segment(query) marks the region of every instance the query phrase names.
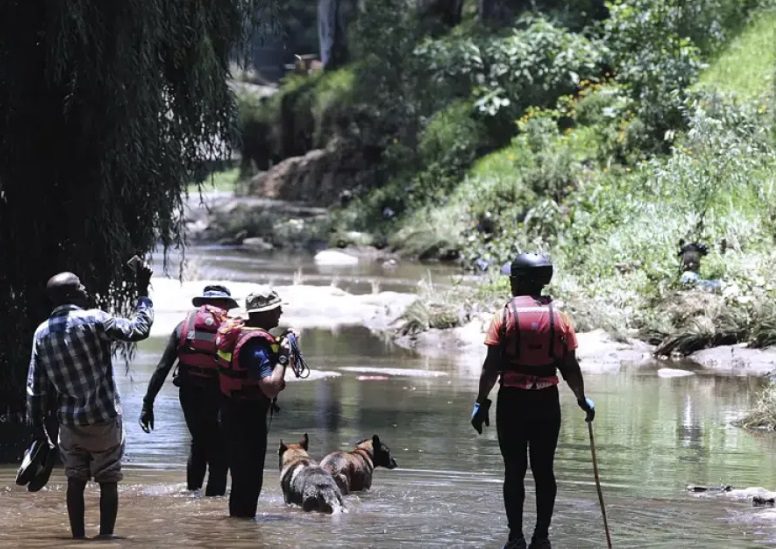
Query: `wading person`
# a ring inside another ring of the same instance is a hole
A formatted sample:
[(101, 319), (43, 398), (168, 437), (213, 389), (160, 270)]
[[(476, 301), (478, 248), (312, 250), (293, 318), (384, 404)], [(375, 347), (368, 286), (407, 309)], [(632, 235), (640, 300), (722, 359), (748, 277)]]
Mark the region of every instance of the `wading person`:
[(202, 487), (207, 470), (208, 478), (205, 496), (223, 496), (226, 491), (228, 460), (227, 452), (219, 423), (221, 397), (219, 386), (215, 341), (218, 328), (227, 317), (227, 311), (238, 306), (227, 287), (216, 285), (205, 286), (202, 295), (193, 298), (192, 302), (195, 308), (173, 331), (156, 369), (149, 382), (139, 421), (142, 429), (147, 433), (154, 429), (153, 403), (168, 374), (177, 360), (178, 368), (173, 383), (179, 387), (179, 398), (186, 424), (191, 436), (191, 443), (187, 466), (187, 490), (197, 490)]
[(88, 294), (76, 275), (66, 272), (55, 275), (47, 283), (47, 293), (55, 308), (48, 319), (39, 326), (34, 335), (27, 385), (28, 416), (37, 439), (48, 437), (42, 424), (48, 398), (54, 393), (57, 418), (60, 424), (58, 441), (68, 483), (66, 501), (73, 538), (85, 538), (84, 515), (84, 491), (87, 481), (92, 477), (100, 486), (100, 537), (113, 536), (118, 507), (117, 482), (122, 479), (121, 466), (124, 444), (120, 403), (114, 380), (112, 364), (112, 341), (134, 342), (147, 338), (153, 321), (153, 306), (146, 293), (152, 270), (142, 265), (136, 275), (139, 297), (133, 319), (119, 318), (97, 309), (86, 310)]
[(553, 266), (546, 257), (535, 254), (520, 254), (502, 271), (510, 276), (512, 299), (494, 316), (486, 336), (487, 353), (480, 379), (478, 396), (472, 411), (471, 422), (478, 433), (482, 433), (482, 424), (489, 425), (490, 391), (500, 377), (496, 417), (498, 439), (505, 466), (503, 494), (509, 529), (509, 539), (504, 549), (526, 548), (522, 528), (524, 495), (524, 479), (529, 461), (536, 484), (537, 520), (529, 548), (550, 548), (548, 536), (556, 494), (556, 485), (553, 466), (561, 419), (556, 368), (560, 372), (575, 395), (579, 406), (587, 413), (586, 421), (594, 419), (594, 403), (585, 397), (583, 380), (575, 352), (577, 345), (575, 333), (568, 318), (554, 308), (551, 298), (541, 295), (542, 288), (549, 283), (553, 273)]
[(219, 330), (217, 339), (220, 385), (224, 398), (222, 418), (229, 454), (229, 464), (231, 479), (229, 510), (231, 517), (253, 518), (256, 513), (257, 505), (262, 486), (267, 439), (267, 414), (275, 397), (285, 388), (284, 377), (290, 354), (287, 340), (279, 340), (268, 331), (277, 326), (282, 313), (281, 300), (274, 290), (266, 288), (246, 296), (246, 309), (249, 316), (246, 321), (228, 320)]

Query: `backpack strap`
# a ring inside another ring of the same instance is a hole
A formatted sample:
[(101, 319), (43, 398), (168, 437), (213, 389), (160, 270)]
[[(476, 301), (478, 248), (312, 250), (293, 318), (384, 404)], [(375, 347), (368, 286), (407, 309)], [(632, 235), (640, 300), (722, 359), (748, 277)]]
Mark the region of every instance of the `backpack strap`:
[(552, 301), (550, 301), (548, 305), (549, 311), (549, 334), (550, 340), (549, 353), (549, 357), (554, 360), (555, 358), (555, 351), (554, 347), (555, 341), (555, 312), (553, 308)]

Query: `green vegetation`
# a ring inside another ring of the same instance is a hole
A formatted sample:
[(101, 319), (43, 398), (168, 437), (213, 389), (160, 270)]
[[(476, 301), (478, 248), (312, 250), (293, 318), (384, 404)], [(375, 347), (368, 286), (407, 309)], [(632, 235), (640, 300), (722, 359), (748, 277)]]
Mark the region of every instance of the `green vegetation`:
[(239, 167), (232, 167), (211, 172), (202, 182), (198, 183), (193, 182), (188, 184), (187, 191), (190, 194), (198, 193), (200, 190), (204, 192), (214, 191), (223, 192), (234, 191), (241, 175)]
[[(125, 312), (132, 304), (137, 289), (124, 282), (126, 260), (135, 253), (146, 254), (155, 248), (182, 245), (182, 193), (190, 181), (202, 182), (213, 162), (229, 156), (229, 145), (234, 137), (235, 101), (227, 82), (229, 63), (241, 43), (271, 4), (260, 0), (231, 0), (217, 3), (149, 1), (141, 2), (69, 2), (56, 5), (40, 0), (0, 2), (0, 192), (0, 306), (14, 326), (0, 334), (0, 426), (20, 425), (25, 403), (25, 383), (32, 333), (51, 312), (43, 291), (48, 276), (66, 270), (77, 273), (98, 305)], [(0, 437), (0, 452), (6, 442), (13, 442), (12, 434)]]
[(762, 389), (758, 400), (752, 410), (748, 412), (746, 416), (737, 422), (737, 425), (747, 429), (753, 429), (776, 430), (776, 382), (772, 381)]
[(740, 35), (733, 39), (717, 59), (701, 75), (698, 82), (698, 88), (711, 88), (719, 91), (734, 94), (744, 100), (755, 100), (772, 91), (776, 85), (776, 19), (776, 9), (762, 11)]
[[(306, 121), (308, 147), (332, 144), (359, 152), (369, 150), (376, 167), (373, 178), (352, 188), (353, 200), (334, 214), (333, 235), (365, 230), (398, 251), (425, 259), (457, 260), (467, 269), (491, 271), (521, 249), (550, 252), (560, 272), (550, 291), (564, 301), (582, 330), (601, 326), (617, 336), (639, 336), (660, 345), (660, 352), (685, 354), (710, 345), (735, 342), (766, 346), (776, 341), (776, 276), (771, 271), (776, 230), (776, 143), (774, 139), (774, 37), (776, 6), (771, 0), (700, 0), (619, 0), (607, 3), (606, 14), (586, 3), (535, 2), (536, 8), (485, 26), (473, 17), (473, 3), (465, 3), (462, 22), (427, 33), (415, 19), (409, 1), (391, 0), (370, 5), (352, 26), (352, 64), (328, 74), (291, 78), (268, 104), (296, 103), (295, 115)], [(679, 240), (707, 242), (711, 253), (703, 259), (701, 277), (722, 281), (716, 294), (679, 284)], [(408, 314), (408, 332), (467, 317), (467, 313), (449, 314), (444, 297), (427, 293), (427, 302)], [(506, 293), (505, 281), (490, 275), (469, 306), (475, 308)]]

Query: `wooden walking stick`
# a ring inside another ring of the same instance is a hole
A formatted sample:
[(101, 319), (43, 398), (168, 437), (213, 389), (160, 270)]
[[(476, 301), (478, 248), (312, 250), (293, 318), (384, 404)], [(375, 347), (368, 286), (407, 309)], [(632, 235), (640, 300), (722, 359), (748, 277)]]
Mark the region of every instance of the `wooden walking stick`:
[(611, 549), (612, 547), (611, 539), (607, 519), (598, 470), (595, 446), (593, 431), (592, 426), (592, 421), (587, 421), (592, 456), (592, 460), (597, 491), (603, 519), (607, 542), (607, 547)]

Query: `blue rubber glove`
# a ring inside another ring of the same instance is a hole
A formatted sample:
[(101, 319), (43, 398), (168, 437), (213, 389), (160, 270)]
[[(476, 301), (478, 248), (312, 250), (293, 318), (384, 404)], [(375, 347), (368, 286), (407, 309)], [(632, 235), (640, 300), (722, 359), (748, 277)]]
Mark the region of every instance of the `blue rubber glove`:
[(482, 427), (483, 423), (487, 426), (489, 426), (489, 409), (492, 401), (486, 398), (483, 403), (474, 403), (471, 415), (471, 423), (475, 430), (480, 434), (482, 434)]
[(595, 415), (595, 405), (593, 400), (589, 398), (585, 397), (577, 401), (581, 409), (586, 412), (585, 422), (593, 422)]

